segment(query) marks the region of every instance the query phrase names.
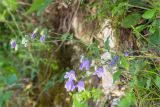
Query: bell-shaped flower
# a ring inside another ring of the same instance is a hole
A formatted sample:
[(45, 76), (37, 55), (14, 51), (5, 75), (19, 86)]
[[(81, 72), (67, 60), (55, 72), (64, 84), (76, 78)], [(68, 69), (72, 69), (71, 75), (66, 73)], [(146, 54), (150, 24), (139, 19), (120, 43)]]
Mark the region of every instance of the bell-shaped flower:
[(73, 91), (75, 88), (73, 80), (68, 80), (65, 85), (66, 90), (69, 91)]
[(40, 40), (40, 42), (44, 42), (46, 37), (44, 36), (46, 35), (41, 35)]
[(85, 89), (84, 81), (80, 80), (80, 82), (79, 80), (76, 86), (78, 88), (78, 92), (86, 90)]
[(125, 52), (124, 56), (126, 57), (129, 56), (129, 52)]
[(100, 78), (105, 75), (104, 70), (105, 69), (101, 66), (99, 67), (98, 68), (93, 75), (96, 75)]
[(31, 39), (35, 39), (37, 31), (39, 30), (36, 28), (31, 35)]
[(73, 70), (70, 71), (65, 73), (67, 74), (64, 75), (64, 78), (68, 78), (68, 80), (76, 80), (75, 73), (75, 71)]
[(110, 64), (111, 68), (118, 60), (119, 56), (116, 55), (113, 59)]
[(11, 48), (16, 48), (16, 40), (11, 40), (10, 45), (11, 43)]
[(89, 70), (90, 66), (90, 62), (91, 63), (89, 59), (82, 59), (81, 62), (79, 69), (82, 70)]

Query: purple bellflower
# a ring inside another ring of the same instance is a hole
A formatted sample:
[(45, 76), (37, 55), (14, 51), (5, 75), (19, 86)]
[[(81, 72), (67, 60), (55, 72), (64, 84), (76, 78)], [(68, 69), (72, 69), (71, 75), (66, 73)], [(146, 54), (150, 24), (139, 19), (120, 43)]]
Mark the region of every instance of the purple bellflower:
[(129, 56), (129, 52), (125, 52), (124, 56), (126, 57)]
[(37, 29), (35, 29), (32, 34), (31, 37), (31, 39), (35, 39), (37, 31), (39, 30)]
[(73, 91), (75, 88), (73, 80), (68, 80), (65, 85), (66, 90), (69, 91)]
[(84, 70), (89, 70), (90, 66), (90, 60), (86, 59), (84, 59), (86, 60), (82, 59), (79, 69), (81, 70), (86, 69)]
[(73, 70), (70, 71), (65, 73), (67, 74), (64, 75), (64, 78), (68, 78), (68, 80), (76, 80), (75, 73), (75, 71)]
[(40, 40), (40, 42), (44, 42), (45, 40), (45, 35), (41, 35)]
[(79, 80), (76, 86), (78, 88), (78, 92), (86, 90), (85, 89), (84, 83), (81, 79), (80, 82)]
[(16, 48), (16, 40), (11, 40), (10, 45), (11, 43), (11, 48)]
[(93, 75), (96, 75), (100, 78), (105, 75), (104, 72), (104, 70), (102, 66), (98, 67), (98, 68)]
[(112, 67), (118, 60), (119, 56), (116, 55), (112, 61), (111, 60), (110, 66)]

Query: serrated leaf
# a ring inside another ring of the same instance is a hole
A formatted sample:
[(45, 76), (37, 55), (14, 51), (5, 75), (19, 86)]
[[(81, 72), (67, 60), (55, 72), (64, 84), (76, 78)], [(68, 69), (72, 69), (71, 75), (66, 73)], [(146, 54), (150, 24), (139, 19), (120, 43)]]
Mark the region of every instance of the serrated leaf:
[(153, 18), (156, 12), (156, 10), (155, 9), (152, 9), (145, 11), (143, 15), (141, 16), (145, 19), (149, 19)]
[(141, 15), (138, 13), (132, 13), (128, 15), (127, 15), (122, 22), (122, 27), (127, 28), (131, 28), (131, 26), (133, 26), (137, 24), (140, 20), (141, 19)]

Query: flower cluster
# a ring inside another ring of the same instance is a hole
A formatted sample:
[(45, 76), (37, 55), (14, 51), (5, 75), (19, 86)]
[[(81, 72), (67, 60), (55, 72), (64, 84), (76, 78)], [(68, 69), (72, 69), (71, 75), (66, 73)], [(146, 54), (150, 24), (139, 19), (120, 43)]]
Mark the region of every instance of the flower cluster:
[[(72, 91), (76, 88), (78, 88), (79, 93), (80, 91), (84, 91), (85, 90), (85, 86), (84, 81), (80, 80), (78, 82), (75, 86), (74, 84), (74, 80), (76, 80), (75, 72), (76, 71), (72, 70), (68, 72), (66, 72), (66, 74), (64, 76), (65, 79), (69, 79), (66, 81), (65, 87), (67, 91)], [(90, 69), (91, 61), (88, 59), (81, 58), (80, 63), (79, 70), (82, 70), (80, 71), (85, 70), (89, 70)], [(105, 75), (104, 73), (104, 70), (102, 66), (101, 66), (99, 67), (98, 68), (93, 75), (97, 75), (99, 78), (103, 78), (101, 77)]]
[[(22, 46), (23, 44), (25, 48), (26, 46), (27, 48), (28, 44), (29, 41), (26, 36), (23, 38), (22, 39)], [(17, 43), (15, 39), (12, 39), (10, 43), (11, 44), (11, 48), (16, 49), (17, 47)], [(41, 35), (39, 40), (41, 43), (45, 41), (46, 37), (43, 31), (42, 31), (40, 35)], [(38, 31), (38, 29), (35, 29), (31, 35), (31, 39), (34, 40), (36, 37), (36, 35)]]
[[(39, 38), (40, 42), (44, 42), (46, 37), (45, 36), (43, 32), (43, 31), (39, 34), (41, 34), (40, 39)], [(36, 37), (36, 35), (38, 31), (38, 29), (35, 29), (31, 35), (31, 39), (35, 39)]]
[(74, 80), (76, 80), (75, 73), (75, 71), (73, 70), (69, 71), (71, 72), (66, 72), (65, 76), (63, 77), (67, 79), (68, 79), (65, 85), (66, 90), (68, 91), (72, 91), (77, 87), (79, 92), (85, 90), (84, 86), (85, 88), (84, 83), (82, 80), (78, 81), (77, 85), (74, 85)]

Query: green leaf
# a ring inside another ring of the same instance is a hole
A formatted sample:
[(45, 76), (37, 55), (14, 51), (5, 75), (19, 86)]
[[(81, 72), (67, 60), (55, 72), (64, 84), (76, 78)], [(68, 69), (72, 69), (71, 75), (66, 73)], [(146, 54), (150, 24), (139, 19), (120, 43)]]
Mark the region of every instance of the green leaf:
[(76, 95), (78, 95), (78, 99), (81, 101), (85, 101), (90, 98), (91, 98), (91, 93), (89, 91), (85, 90), (85, 91), (80, 92)]
[(125, 97), (121, 99), (120, 104), (119, 102), (118, 107), (129, 107), (134, 104), (135, 98), (135, 97), (132, 92), (128, 93), (127, 93)]
[(53, 70), (54, 72), (54, 70), (58, 70), (59, 67), (57, 63), (53, 63), (52, 62), (51, 67)]
[(48, 6), (50, 4), (52, 4), (50, 3), (54, 0), (45, 0), (43, 4), (41, 6), (37, 13), (38, 16), (40, 16)]
[(74, 94), (72, 98), (73, 98), (73, 103), (74, 107), (88, 107), (87, 103), (85, 102), (80, 101), (79, 99), (79, 95), (78, 94)]
[(143, 31), (146, 27), (146, 25), (140, 25), (138, 26), (134, 29), (138, 32), (139, 32)]
[(10, 85), (15, 83), (16, 81), (17, 83), (17, 77), (14, 73), (13, 75), (9, 75), (6, 80), (7, 84)]
[(13, 94), (9, 91), (5, 92), (1, 95), (3, 95), (2, 99), (4, 102), (10, 99), (12, 95)]
[(149, 40), (150, 42), (156, 45), (160, 45), (160, 32), (158, 31), (157, 31), (152, 35), (150, 35)]
[(141, 15), (138, 13), (132, 13), (128, 15), (127, 15), (122, 22), (122, 27), (127, 28), (131, 28), (131, 26), (133, 26), (137, 24), (140, 20), (141, 19)]
[(74, 34), (66, 33), (62, 35), (61, 38), (62, 41), (71, 40), (73, 39), (73, 35)]
[(145, 11), (143, 15), (141, 16), (145, 19), (150, 19), (154, 17), (156, 12), (156, 10), (155, 9), (152, 9)]
[(87, 103), (85, 103), (81, 102), (76, 99), (73, 100), (74, 107), (88, 107)]
[(54, 81), (49, 81), (45, 84), (44, 91), (48, 91), (50, 88), (54, 87), (55, 83)]
[(120, 61), (120, 66), (126, 69), (127, 70), (129, 70), (129, 63), (126, 57), (122, 57)]
[(138, 36), (142, 33), (139, 32), (142, 32), (146, 27), (146, 25), (140, 25), (136, 27), (135, 28), (133, 32), (137, 37), (138, 38), (140, 37)]
[(107, 37), (107, 39), (104, 44), (105, 45), (104, 48), (108, 51), (110, 51), (109, 41), (109, 37)]
[(150, 77), (147, 81), (147, 85), (146, 88), (149, 89), (151, 84), (151, 79)]
[(157, 86), (158, 87), (160, 88), (160, 77), (158, 76), (156, 76), (155, 83)]
[(34, 1), (31, 6), (27, 11), (26, 14), (29, 14), (33, 12), (34, 11), (38, 10), (43, 4), (45, 0), (34, 0)]
[(134, 6), (141, 7), (145, 7), (147, 4), (148, 3), (144, 0), (129, 0), (128, 3)]
[(114, 73), (113, 76), (113, 81), (119, 80), (120, 78), (120, 76), (122, 72), (120, 71), (118, 71)]
[(11, 11), (13, 11), (17, 9), (18, 5), (17, 0), (2, 0), (2, 4)]
[(95, 58), (100, 58), (100, 54), (98, 46), (96, 43), (91, 43), (93, 44), (89, 45), (88, 50), (89, 48), (89, 56), (93, 56)]
[(126, 2), (122, 2), (122, 3), (117, 4), (119, 5), (113, 6), (112, 12), (111, 10), (112, 16), (118, 15), (116, 14), (121, 15), (123, 14), (125, 10)]
[(150, 26), (149, 28), (149, 32), (153, 34), (154, 32), (155, 34), (156, 28), (154, 26)]
[(101, 89), (98, 89), (92, 88), (91, 94), (94, 100), (96, 100), (100, 98), (102, 94), (102, 93)]

